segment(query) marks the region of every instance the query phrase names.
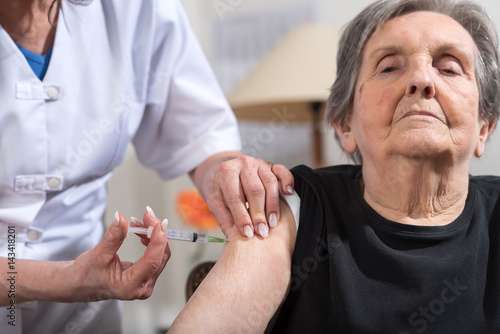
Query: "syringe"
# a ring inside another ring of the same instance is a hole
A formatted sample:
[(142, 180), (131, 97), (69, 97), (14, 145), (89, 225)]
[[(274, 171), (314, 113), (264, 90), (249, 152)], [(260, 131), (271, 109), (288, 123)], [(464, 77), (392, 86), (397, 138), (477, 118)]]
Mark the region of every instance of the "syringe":
[[(180, 230), (167, 229), (167, 235), (169, 240), (177, 240), (190, 242), (203, 243), (226, 243), (226, 239), (210, 236), (204, 233), (200, 233)], [(143, 227), (137, 227), (129, 226), (128, 231), (129, 233), (133, 233), (145, 235), (150, 239), (154, 227), (151, 226), (147, 228)]]

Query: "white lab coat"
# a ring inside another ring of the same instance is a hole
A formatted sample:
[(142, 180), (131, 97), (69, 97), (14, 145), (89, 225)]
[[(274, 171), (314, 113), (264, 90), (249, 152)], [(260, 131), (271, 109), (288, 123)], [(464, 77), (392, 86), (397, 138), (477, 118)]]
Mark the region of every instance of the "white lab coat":
[[(132, 141), (142, 164), (157, 171), (162, 178), (167, 179), (190, 171), (210, 155), (223, 151), (240, 149), (239, 137), (235, 120), (194, 37), (178, 0), (96, 0), (87, 6), (78, 6), (62, 0), (52, 57), (43, 82), (36, 77), (22, 54), (7, 33), (0, 28), (0, 256), (7, 256), (9, 241), (15, 229), (16, 259), (61, 260), (73, 259), (96, 244), (103, 235), (103, 218), (107, 197), (105, 187), (113, 169), (122, 162), (127, 145)], [(113, 300), (104, 302), (64, 304), (40, 302), (16, 304), (15, 326), (8, 325), (10, 310), (0, 307), (0, 333), (120, 333), (119, 304)], [(1, 268), (15, 273), (15, 268)]]

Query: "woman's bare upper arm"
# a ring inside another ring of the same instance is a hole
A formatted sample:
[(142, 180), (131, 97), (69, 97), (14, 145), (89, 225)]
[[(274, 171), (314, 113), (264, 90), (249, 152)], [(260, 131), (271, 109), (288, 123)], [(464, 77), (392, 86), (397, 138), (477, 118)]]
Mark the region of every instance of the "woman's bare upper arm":
[(281, 216), (277, 226), (271, 230), (267, 239), (256, 236), (250, 239), (243, 236), (234, 228), (228, 236), (230, 241), (226, 246), (220, 258), (181, 312), (169, 331), (181, 333), (192, 330), (200, 330), (196, 326), (203, 323), (203, 331), (212, 332), (263, 333), (270, 320), (287, 295), (291, 279), (291, 259), (295, 242), (296, 232), (296, 225), (293, 216), (285, 202), (281, 201), (280, 208)]

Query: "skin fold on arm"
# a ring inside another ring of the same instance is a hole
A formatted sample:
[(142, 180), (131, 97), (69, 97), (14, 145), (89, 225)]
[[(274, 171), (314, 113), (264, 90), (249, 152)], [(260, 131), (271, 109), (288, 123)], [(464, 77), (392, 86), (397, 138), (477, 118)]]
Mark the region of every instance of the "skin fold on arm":
[(230, 241), (226, 246), (220, 258), (178, 316), (169, 330), (169, 333), (229, 333), (263, 333), (271, 319), (284, 300), (289, 290), (291, 279), (291, 261), (296, 235), (296, 223), (290, 210), (284, 202), (280, 200), (280, 208), (281, 216), (278, 225), (270, 231), (268, 238), (257, 237), (249, 239), (243, 236), (233, 227), (230, 231), (228, 237)]

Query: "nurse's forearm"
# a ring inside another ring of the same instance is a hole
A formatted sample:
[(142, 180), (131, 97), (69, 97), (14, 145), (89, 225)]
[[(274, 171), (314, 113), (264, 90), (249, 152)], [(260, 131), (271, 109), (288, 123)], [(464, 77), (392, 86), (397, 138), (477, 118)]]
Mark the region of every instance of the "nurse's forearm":
[(66, 276), (67, 269), (73, 261), (65, 261), (58, 262), (17, 259), (9, 262), (8, 258), (0, 257), (0, 305), (2, 306), (37, 300), (65, 302), (71, 302), (74, 288), (72, 278)]

